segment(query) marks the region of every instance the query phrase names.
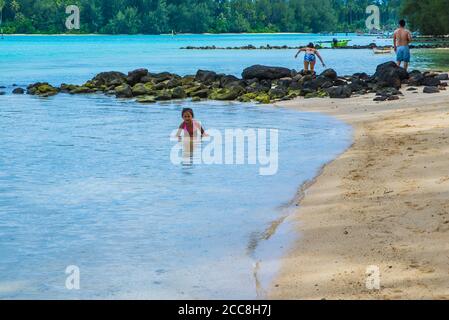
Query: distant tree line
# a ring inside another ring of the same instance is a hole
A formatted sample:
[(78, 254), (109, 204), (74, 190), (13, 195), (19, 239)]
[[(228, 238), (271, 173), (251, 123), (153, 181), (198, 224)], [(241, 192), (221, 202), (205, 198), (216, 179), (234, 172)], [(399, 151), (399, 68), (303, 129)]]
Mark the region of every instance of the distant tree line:
[[(131, 34), (192, 33), (269, 32), (346, 32), (366, 29), (365, 22), (367, 15), (365, 11), (368, 5), (375, 4), (381, 8), (381, 24), (384, 29), (392, 29), (401, 13), (401, 5), (404, 5), (404, 11), (413, 21), (413, 25), (423, 30), (434, 32), (441, 30), (437, 27), (428, 27), (427, 22), (446, 24), (449, 0), (240, 0), (0, 0), (3, 17), (2, 27), (5, 33), (88, 33)], [(67, 16), (65, 9), (69, 5), (78, 5), (81, 13), (81, 30), (66, 30), (65, 23)], [(424, 15), (431, 18), (421, 18), (421, 8)]]
[(403, 14), (409, 18), (412, 28), (418, 30), (424, 34), (431, 35), (449, 35), (449, 0), (404, 0), (402, 10)]

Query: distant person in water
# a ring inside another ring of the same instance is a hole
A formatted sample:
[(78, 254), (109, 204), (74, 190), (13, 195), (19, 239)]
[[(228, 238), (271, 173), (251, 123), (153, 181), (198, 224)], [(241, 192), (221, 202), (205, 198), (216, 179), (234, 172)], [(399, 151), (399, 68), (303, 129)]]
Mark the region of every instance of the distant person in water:
[(183, 121), (180, 125), (176, 136), (180, 139), (181, 139), (181, 133), (184, 132), (184, 136), (186, 137), (193, 138), (197, 136), (199, 131), (200, 132), (202, 137), (206, 135), (205, 131), (199, 122), (194, 119), (194, 113), (192, 109), (190, 108), (184, 108), (182, 111), (182, 117)]
[(394, 49), (397, 55), (397, 66), (401, 66), (402, 61), (404, 63), (404, 67), (407, 71), (409, 65), (410, 59), (410, 49), (409, 45), (412, 40), (412, 36), (410, 31), (405, 28), (406, 24), (405, 20), (400, 20), (399, 24), (399, 28), (394, 32)]
[(315, 71), (314, 72), (316, 61), (316, 57), (318, 57), (324, 68), (325, 64), (320, 54), (316, 48), (315, 47), (313, 43), (309, 43), (306, 48), (302, 48), (300, 49), (295, 56), (296, 59), (301, 52), (305, 52), (304, 61), (304, 71), (305, 73), (309, 73), (309, 68), (310, 66), (310, 71), (313, 75)]

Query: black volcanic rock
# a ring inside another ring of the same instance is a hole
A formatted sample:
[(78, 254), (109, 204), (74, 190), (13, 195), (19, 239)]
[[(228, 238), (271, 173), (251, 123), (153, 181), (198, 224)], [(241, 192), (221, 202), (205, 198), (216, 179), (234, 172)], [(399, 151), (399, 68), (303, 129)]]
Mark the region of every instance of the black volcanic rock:
[(423, 92), (424, 93), (430, 94), (439, 93), (440, 91), (438, 87), (434, 86), (426, 86), (428, 87), (424, 87)]
[(98, 87), (104, 85), (108, 87), (113, 85), (117, 86), (125, 82), (126, 78), (126, 75), (120, 72), (114, 71), (111, 71), (107, 72), (102, 72), (98, 74), (92, 79), (92, 83), (96, 86)]
[(328, 69), (324, 70), (321, 74), (321, 76), (323, 76), (332, 80), (335, 80), (337, 77), (337, 72), (335, 70), (331, 69)]
[(422, 85), (427, 86), (434, 86), (436, 87), (440, 85), (441, 83), (442, 82), (438, 79), (434, 77), (425, 77), (422, 81)]
[(213, 82), (217, 79), (217, 75), (216, 73), (212, 71), (202, 70), (198, 70), (195, 77), (195, 80), (206, 84), (209, 84)]
[(340, 85), (342, 86), (327, 88), (326, 91), (329, 94), (330, 98), (347, 98), (351, 97), (352, 93), (352, 91), (350, 87), (346, 85)]
[(244, 79), (251, 79), (256, 78), (260, 80), (273, 80), (291, 76), (291, 70), (287, 68), (281, 67), (274, 67), (259, 65), (254, 65), (243, 70), (242, 77)]
[(388, 62), (378, 66), (376, 69), (376, 72), (373, 77), (380, 87), (393, 87), (397, 89), (401, 88), (402, 80), (409, 79), (409, 75), (405, 69), (401, 67), (397, 66), (397, 64), (393, 62)]
[(127, 75), (126, 82), (131, 86), (133, 86), (141, 81), (142, 78), (148, 76), (148, 70), (144, 68), (139, 68), (141, 69), (138, 69), (128, 72), (128, 77)]
[(11, 92), (14, 94), (24, 94), (25, 92), (26, 91), (22, 88), (16, 88)]

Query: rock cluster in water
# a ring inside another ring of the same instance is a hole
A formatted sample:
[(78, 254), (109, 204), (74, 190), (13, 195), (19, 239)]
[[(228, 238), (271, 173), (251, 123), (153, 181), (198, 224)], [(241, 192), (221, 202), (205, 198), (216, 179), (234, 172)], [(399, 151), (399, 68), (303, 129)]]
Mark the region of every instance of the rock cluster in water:
[[(179, 49), (188, 50), (298, 50), (305, 46), (301, 46), (275, 45), (273, 46), (268, 44), (260, 46), (255, 46), (250, 44), (244, 46), (224, 47), (212, 45), (206, 46), (188, 46), (182, 47)], [(331, 47), (321, 46), (317, 43), (317, 48), (321, 50), (324, 49), (373, 49), (375, 48), (380, 49), (391, 48), (391, 46), (379, 46), (374, 43), (371, 43), (367, 45), (352, 45), (336, 47)], [(444, 42), (440, 43), (414, 44), (410, 45), (410, 49), (428, 49), (445, 48), (449, 48), (449, 42)]]
[(153, 103), (160, 101), (191, 98), (194, 102), (204, 99), (247, 102), (253, 101), (266, 104), (273, 102), (292, 99), (299, 96), (307, 98), (320, 97), (343, 98), (370, 93), (377, 93), (375, 101), (396, 100), (401, 93), (400, 89), (403, 84), (407, 84), (411, 87), (425, 86), (423, 91), (427, 93), (434, 93), (446, 89), (447, 83), (443, 81), (448, 79), (448, 73), (441, 73), (413, 71), (409, 73), (392, 62), (388, 62), (378, 66), (374, 75), (370, 76), (365, 73), (357, 73), (350, 76), (339, 77), (333, 69), (328, 69), (317, 75), (304, 72), (297, 72), (288, 68), (257, 65), (252, 66), (244, 70), (240, 79), (232, 75), (218, 74), (212, 71), (200, 70), (194, 75), (180, 76), (169, 72), (151, 73), (146, 69), (139, 69), (131, 71), (126, 75), (115, 71), (99, 73), (92, 79), (81, 85), (63, 84), (59, 87), (54, 87), (50, 84), (41, 82), (32, 84), (27, 87), (28, 94), (46, 97), (63, 92), (71, 94), (102, 93), (120, 98), (132, 98), (141, 103)]

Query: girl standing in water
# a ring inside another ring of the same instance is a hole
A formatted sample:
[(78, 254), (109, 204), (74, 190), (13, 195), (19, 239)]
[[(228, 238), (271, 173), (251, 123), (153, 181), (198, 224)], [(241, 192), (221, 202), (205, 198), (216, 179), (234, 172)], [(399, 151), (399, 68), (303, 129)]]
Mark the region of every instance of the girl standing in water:
[(181, 134), (184, 130), (184, 136), (186, 136), (192, 138), (196, 137), (196, 136), (199, 131), (201, 132), (201, 136), (206, 136), (205, 131), (199, 122), (194, 119), (194, 114), (192, 109), (190, 108), (184, 108), (182, 111), (182, 117), (183, 121), (180, 125), (176, 136), (180, 139), (181, 138)]
[(183, 121), (180, 125), (176, 135), (181, 142), (181, 134), (184, 133), (183, 150), (183, 157), (188, 165), (193, 162), (194, 151), (198, 143), (197, 137), (200, 135), (200, 137), (207, 136), (205, 131), (200, 122), (196, 121), (194, 118), (194, 114), (192, 108), (184, 108), (182, 111), (182, 117)]
[(296, 53), (295, 57), (296, 59), (301, 52), (305, 52), (304, 61), (304, 71), (305, 73), (309, 73), (309, 68), (310, 66), (310, 71), (313, 75), (315, 71), (314, 72), (316, 61), (316, 57), (318, 57), (324, 68), (325, 64), (320, 54), (316, 48), (315, 47), (313, 43), (309, 43), (306, 48), (302, 48)]

